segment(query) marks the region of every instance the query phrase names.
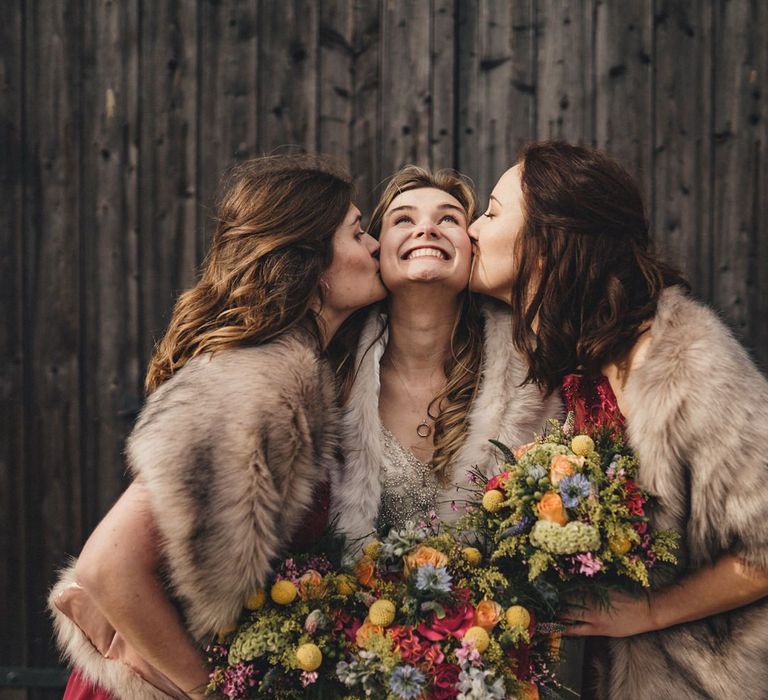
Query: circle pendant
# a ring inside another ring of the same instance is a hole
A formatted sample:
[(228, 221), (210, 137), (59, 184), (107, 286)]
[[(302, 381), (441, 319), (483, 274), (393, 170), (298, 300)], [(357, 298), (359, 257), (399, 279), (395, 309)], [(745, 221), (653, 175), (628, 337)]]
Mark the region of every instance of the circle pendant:
[(416, 430), (418, 436), (424, 438), (429, 437), (432, 431), (432, 427), (425, 421), (422, 421), (419, 425)]

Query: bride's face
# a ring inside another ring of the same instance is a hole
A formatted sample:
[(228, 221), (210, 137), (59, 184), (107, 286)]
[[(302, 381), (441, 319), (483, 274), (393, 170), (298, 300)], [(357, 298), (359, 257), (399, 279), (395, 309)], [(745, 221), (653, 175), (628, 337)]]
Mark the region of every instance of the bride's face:
[(426, 283), (440, 286), (458, 293), (467, 286), (470, 272), (472, 251), (467, 229), (468, 222), (465, 211), (457, 199), (444, 191), (434, 188), (420, 188), (400, 193), (392, 202), (383, 215), (380, 238), (380, 266), (382, 281), (393, 294), (398, 288), (416, 283)]

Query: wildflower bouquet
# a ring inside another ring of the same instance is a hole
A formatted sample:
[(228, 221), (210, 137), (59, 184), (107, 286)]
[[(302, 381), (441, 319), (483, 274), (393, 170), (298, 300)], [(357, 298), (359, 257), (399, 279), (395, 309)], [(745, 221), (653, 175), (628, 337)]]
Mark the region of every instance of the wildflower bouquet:
[(539, 688), (557, 686), (548, 666), (553, 654), (549, 636), (538, 634), (536, 611), (515, 594), (509, 579), (476, 548), (468, 547), (433, 523), (393, 530), (379, 541), (369, 542), (348, 572), (333, 569), (321, 556), (309, 561), (288, 560), (280, 567), (269, 593), (259, 592), (250, 600), (237, 628), (223, 634), (208, 650), (211, 669), (210, 694), (232, 698), (381, 698), (386, 700), (504, 698), (539, 698)]
[(554, 612), (562, 598), (588, 592), (600, 600), (612, 589), (637, 592), (650, 586), (650, 571), (659, 564), (674, 565), (677, 535), (671, 531), (651, 529), (648, 516), (650, 498), (637, 485), (638, 462), (619, 435), (606, 431), (593, 435), (571, 435), (567, 425), (552, 420), (549, 433), (513, 452), (503, 445), (497, 444), (507, 460), (505, 471), (484, 483), (481, 501), (470, 507), (460, 524), (460, 531), (475, 533), (483, 541), (491, 559), (503, 572), (524, 570), (537, 591), (550, 601)]

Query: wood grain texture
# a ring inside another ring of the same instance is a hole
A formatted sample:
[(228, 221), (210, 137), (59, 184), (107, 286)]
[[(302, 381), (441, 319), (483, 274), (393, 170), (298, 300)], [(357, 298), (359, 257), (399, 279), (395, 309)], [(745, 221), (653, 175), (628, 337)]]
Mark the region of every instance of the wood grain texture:
[(141, 398), (138, 290), (138, 255), (139, 221), (137, 190), (139, 99), (138, 90), (139, 56), (138, 51), (139, 1), (112, 3), (86, 2), (83, 40), (82, 121), (81, 268), (80, 351), (83, 362), (82, 391), (82, 486), (83, 520), (86, 532), (90, 531), (124, 488), (126, 480), (122, 454), (124, 440), (133, 422)]
[(714, 100), (713, 225), (716, 232), (712, 261), (713, 301), (739, 335), (765, 363), (766, 349), (755, 344), (756, 338), (766, 338), (766, 258), (757, 258), (760, 253), (764, 255), (766, 231), (759, 228), (760, 221), (765, 223), (766, 197), (765, 183), (766, 97), (768, 66), (764, 36), (753, 28), (766, 26), (768, 11), (765, 3), (722, 0), (717, 3), (713, 44), (716, 48), (714, 71)]
[(140, 132), (138, 177), (140, 228), (138, 247), (141, 362), (141, 382), (154, 344), (166, 328), (174, 301), (179, 292), (194, 284), (196, 268), (202, 254), (202, 232), (205, 215), (200, 206), (199, 183), (209, 170), (198, 158), (199, 34), (198, 8), (183, 0), (170, 0), (154, 5), (152, 12), (142, 11), (139, 35), (125, 38), (140, 44)]
[(258, 0), (206, 0), (201, 3), (199, 71), (199, 96), (200, 104), (198, 144), (198, 171), (203, 237), (198, 253), (202, 256), (215, 226), (214, 217), (216, 199), (221, 176), (234, 163), (256, 155), (259, 150), (259, 127), (263, 116), (259, 113), (258, 90), (260, 16)]
[(381, 125), (379, 103), (381, 88), (381, 2), (355, 2), (352, 8), (355, 58), (353, 66), (353, 115), (351, 140), (352, 144), (351, 166), (358, 194), (358, 201), (366, 222), (380, 191), (382, 175), (380, 136)]
[(82, 458), (81, 351), (80, 325), (81, 309), (81, 239), (80, 216), (82, 149), (80, 110), (82, 20), (80, 3), (69, 0), (55, 3), (27, 5), (25, 16), (25, 65), (35, 68), (25, 74), (25, 189), (24, 216), (25, 256), (24, 321), (27, 334), (24, 389), (26, 396), (24, 477), (25, 481), (26, 597), (24, 604), (28, 621), (27, 664), (48, 665), (56, 659), (47, 622), (41, 614), (53, 571), (61, 565), (64, 554), (76, 552), (83, 538), (81, 471)]
[(434, 169), (455, 167), (456, 121), (457, 92), (456, 88), (457, 42), (455, 34), (456, 14), (456, 0), (432, 0), (430, 38), (430, 91), (429, 166)]
[(655, 80), (653, 172), (655, 205), (652, 226), (657, 249), (668, 260), (681, 268), (697, 293), (707, 297), (711, 294), (711, 269), (713, 233), (710, 214), (711, 192), (712, 144), (711, 131), (713, 115), (712, 71), (713, 19), (712, 3), (707, 1), (665, 0), (657, 4), (655, 18)]
[(653, 206), (652, 168), (653, 112), (652, 68), (653, 16), (651, 0), (638, 0), (626, 3), (607, 0), (596, 0), (595, 43), (595, 123), (596, 145), (606, 150), (626, 166), (641, 184), (646, 203), (649, 207)]
[(261, 0), (259, 26), (260, 37), (259, 82), (259, 150), (269, 153), (282, 148), (316, 151), (318, 139), (318, 114), (317, 81), (319, 34), (319, 4), (310, 0), (288, 0), (279, 3)]
[(537, 58), (537, 115), (536, 133), (537, 139), (562, 139), (573, 143), (592, 145), (595, 139), (594, 128), (594, 3), (588, 0), (541, 0), (536, 4)]
[(26, 660), (27, 620), (22, 603), (26, 587), (25, 482), (24, 437), (25, 418), (24, 403), (25, 377), (23, 286), (23, 253), (24, 247), (23, 224), (23, 146), (25, 134), (23, 124), (23, 53), (25, 44), (17, 38), (23, 37), (22, 2), (8, 3), (6, 16), (0, 26), (0, 44), (5, 48), (0, 57), (0, 190), (4, 194), (0, 198), (0, 301), (5, 321), (0, 328), (0, 555), (4, 563), (0, 568), (0, 597), (4, 610), (4, 624), (0, 626), (0, 656), (6, 664), (24, 664)]

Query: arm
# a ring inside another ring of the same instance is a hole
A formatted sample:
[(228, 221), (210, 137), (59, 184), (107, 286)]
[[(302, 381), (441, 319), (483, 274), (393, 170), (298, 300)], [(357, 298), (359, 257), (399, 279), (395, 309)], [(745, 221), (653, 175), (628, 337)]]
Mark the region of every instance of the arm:
[(140, 483), (133, 483), (105, 517), (87, 541), (76, 566), (75, 573), (77, 580), (118, 633), (146, 660), (192, 697), (203, 697), (208, 678), (204, 661), (184, 627), (177, 611), (170, 601), (158, 575), (160, 553), (147, 495)]
[(768, 595), (768, 572), (749, 567), (739, 557), (729, 554), (723, 556), (712, 565), (690, 573), (675, 584), (646, 596), (635, 598), (624, 595), (612, 595), (609, 608), (588, 607), (584, 609), (571, 609), (567, 617), (575, 622), (569, 627), (568, 634), (579, 636), (593, 636), (624, 637), (662, 629), (735, 609), (756, 601)]

